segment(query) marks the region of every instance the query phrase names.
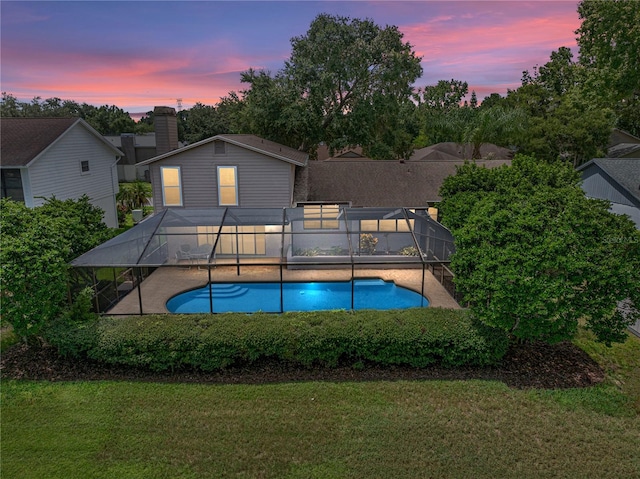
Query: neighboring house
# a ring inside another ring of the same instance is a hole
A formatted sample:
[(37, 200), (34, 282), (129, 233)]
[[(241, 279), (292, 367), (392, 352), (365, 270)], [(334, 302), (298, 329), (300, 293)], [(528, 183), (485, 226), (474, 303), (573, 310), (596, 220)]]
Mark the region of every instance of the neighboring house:
[(123, 152), (123, 156), (118, 163), (117, 167), (119, 182), (129, 182), (137, 180), (142, 180), (149, 181), (148, 167), (137, 168), (136, 164), (151, 158), (157, 156), (155, 133), (147, 133), (142, 135), (138, 135), (130, 133), (125, 133), (119, 136), (104, 136), (114, 146)]
[(55, 197), (60, 200), (75, 199), (87, 194), (92, 204), (104, 210), (103, 220), (108, 227), (118, 227), (116, 200), (118, 185), (116, 163), (123, 154), (86, 122), (79, 118), (1, 118), (0, 122), (1, 134), (1, 162), (0, 166), (2, 195), (24, 203), (29, 207), (41, 206), (47, 198)]
[[(410, 160), (417, 161), (435, 160), (442, 161), (448, 160), (453, 161), (459, 161), (471, 159), (474, 147), (471, 143), (462, 144), (451, 142), (438, 143), (424, 148), (415, 150), (411, 155)], [(483, 143), (480, 148), (480, 153), (483, 160), (511, 160), (513, 157), (513, 151), (507, 148), (502, 147), (489, 143)]]
[(608, 158), (640, 158), (640, 138), (622, 130), (614, 129), (610, 137), (607, 153)]
[(177, 119), (175, 109), (171, 107), (161, 107), (154, 107), (154, 126), (155, 132), (138, 135), (131, 133), (124, 133), (119, 136), (104, 136), (110, 143), (121, 150), (124, 154), (117, 165), (119, 181), (128, 182), (139, 180), (150, 181), (149, 165), (137, 166), (149, 159), (185, 145), (178, 141)]
[(171, 207), (206, 208), (221, 206), (260, 207), (292, 207), (296, 169), (307, 164), (308, 154), (253, 135), (218, 135), (138, 163), (139, 167), (148, 165), (153, 189), (153, 203), (158, 211)]
[(611, 212), (628, 215), (635, 223), (637, 228), (640, 229), (640, 157), (638, 158), (609, 158), (593, 159), (577, 168), (582, 176), (582, 187), (587, 197), (607, 200), (611, 202)]
[(142, 135), (136, 135), (132, 133), (124, 133), (119, 136), (104, 136), (111, 144), (122, 151), (124, 155), (118, 163), (118, 181), (133, 181), (138, 180), (151, 181), (148, 165), (141, 166), (137, 165), (153, 157), (175, 150), (182, 146), (178, 140), (178, 124), (175, 109), (168, 106), (156, 106), (153, 111), (153, 120), (155, 132)]

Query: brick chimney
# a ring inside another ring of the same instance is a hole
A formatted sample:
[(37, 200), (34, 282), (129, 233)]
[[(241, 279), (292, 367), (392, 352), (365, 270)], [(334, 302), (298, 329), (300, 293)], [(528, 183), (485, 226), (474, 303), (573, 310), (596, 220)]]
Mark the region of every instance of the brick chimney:
[(156, 143), (156, 155), (160, 155), (176, 149), (178, 148), (178, 133), (176, 112), (174, 108), (165, 106), (156, 106), (154, 109), (154, 123)]

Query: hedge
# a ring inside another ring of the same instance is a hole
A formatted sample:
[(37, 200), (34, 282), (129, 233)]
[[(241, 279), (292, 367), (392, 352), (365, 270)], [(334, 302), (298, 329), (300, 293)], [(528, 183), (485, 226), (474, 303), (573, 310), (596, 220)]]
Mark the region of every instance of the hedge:
[(155, 315), (118, 318), (105, 317), (82, 323), (59, 321), (47, 330), (47, 339), (62, 355), (96, 360), (103, 363), (147, 368), (156, 371), (190, 368), (211, 372), (233, 366), (245, 366), (267, 359), (282, 361), (294, 365), (308, 367), (334, 367), (340, 365), (366, 363), (420, 367), (436, 364), (448, 367), (459, 366), (482, 366), (496, 363), (506, 352), (509, 340), (505, 334), (477, 323), (466, 311), (431, 308), (418, 308), (392, 311), (322, 311), (276, 314), (257, 313), (249, 315), (240, 313), (184, 315)]

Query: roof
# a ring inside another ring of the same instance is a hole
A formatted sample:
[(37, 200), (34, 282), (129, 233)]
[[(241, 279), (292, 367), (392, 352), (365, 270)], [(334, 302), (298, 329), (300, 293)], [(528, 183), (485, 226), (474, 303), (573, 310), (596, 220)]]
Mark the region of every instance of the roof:
[(578, 171), (583, 171), (594, 165), (598, 167), (636, 199), (640, 202), (640, 158), (628, 158), (624, 159), (612, 158), (601, 158), (597, 159), (593, 159), (586, 163), (578, 167)]
[(71, 128), (77, 124), (81, 124), (106, 145), (113, 149), (116, 154), (122, 156), (121, 152), (106, 140), (87, 123), (79, 118), (22, 118), (6, 117), (0, 119), (0, 144), (2, 167), (23, 167), (27, 166), (59, 139)]
[(626, 158), (636, 157), (640, 158), (640, 143), (621, 143), (616, 145), (609, 148), (608, 149), (607, 153), (610, 158), (617, 158), (628, 157)]
[[(338, 202), (350, 202), (354, 206), (379, 207), (389, 207), (400, 204), (410, 206), (424, 206), (429, 202), (440, 201), (439, 190), (445, 178), (456, 173), (456, 167), (464, 164), (464, 160), (424, 161), (410, 161), (406, 162), (363, 159), (344, 159), (340, 161), (309, 161), (308, 172), (308, 190), (307, 201)], [(476, 164), (487, 167), (497, 167), (511, 164), (511, 160), (478, 160)]]
[[(458, 161), (466, 159), (471, 159), (473, 151), (473, 145), (469, 144), (460, 144), (453, 142), (443, 142), (419, 149), (414, 151), (410, 158), (411, 161), (424, 160), (453, 161)], [(505, 160), (510, 160), (513, 156), (513, 152), (507, 148), (502, 147), (492, 144), (481, 144), (480, 151), (482, 158), (486, 158), (491, 157), (492, 159)]]
[[(137, 148), (151, 148), (155, 149), (156, 143), (155, 133), (152, 132), (139, 135), (138, 134), (130, 135), (134, 137), (134, 146)], [(104, 136), (108, 141), (118, 148), (122, 146), (122, 135), (115, 135), (111, 136)]]
[(179, 154), (185, 151), (199, 147), (217, 140), (221, 140), (241, 147), (246, 148), (271, 157), (300, 166), (306, 165), (308, 157), (306, 153), (269, 140), (264, 139), (255, 135), (243, 134), (225, 134), (212, 137), (149, 159), (139, 163), (138, 166), (144, 165)]
[(611, 147), (622, 143), (633, 144), (640, 144), (640, 138), (639, 138), (628, 132), (618, 128), (614, 128), (611, 133), (608, 146)]
[[(216, 264), (216, 257), (229, 260), (221, 247), (226, 239), (237, 237), (235, 226), (268, 225), (272, 227), (264, 232), (270, 247), (269, 259), (280, 257), (280, 264), (301, 263), (300, 256), (296, 250), (310, 246), (332, 248), (340, 246), (341, 254), (327, 256), (323, 264), (331, 263), (344, 265), (359, 264), (423, 264), (430, 261), (448, 261), (455, 248), (453, 238), (449, 230), (429, 216), (427, 208), (412, 210), (403, 207), (391, 208), (353, 208), (341, 206), (332, 218), (340, 225), (330, 229), (312, 229), (304, 225), (310, 218), (304, 207), (288, 208), (250, 208), (228, 207), (168, 209), (148, 217), (133, 227), (78, 257), (70, 263), (75, 267), (160, 266), (175, 263), (176, 251), (184, 244), (196, 245), (206, 257), (200, 264)], [(394, 231), (392, 236), (401, 244), (413, 245), (418, 253), (414, 256), (394, 255), (360, 255), (357, 243), (350, 238), (361, 231), (360, 220), (381, 220), (385, 219), (406, 220), (407, 229)], [(256, 264), (254, 255), (234, 255), (236, 263)], [(208, 226), (207, 244), (202, 245), (202, 226)]]

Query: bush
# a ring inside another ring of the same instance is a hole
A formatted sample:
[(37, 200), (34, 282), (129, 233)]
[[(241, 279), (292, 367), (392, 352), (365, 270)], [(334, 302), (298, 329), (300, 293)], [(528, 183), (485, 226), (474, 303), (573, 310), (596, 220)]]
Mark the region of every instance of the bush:
[(496, 363), (504, 354), (509, 343), (506, 334), (479, 324), (465, 311), (417, 308), (391, 311), (325, 311), (277, 314), (258, 313), (251, 315), (236, 313), (213, 315), (155, 315), (118, 318), (107, 318), (81, 323), (61, 322), (49, 330), (48, 340), (63, 354), (90, 358), (104, 363), (146, 368), (157, 371), (191, 368), (204, 371), (220, 370), (232, 366), (243, 366), (270, 359), (306, 367), (331, 367), (366, 363), (423, 367), (433, 364), (445, 366), (481, 366)]

